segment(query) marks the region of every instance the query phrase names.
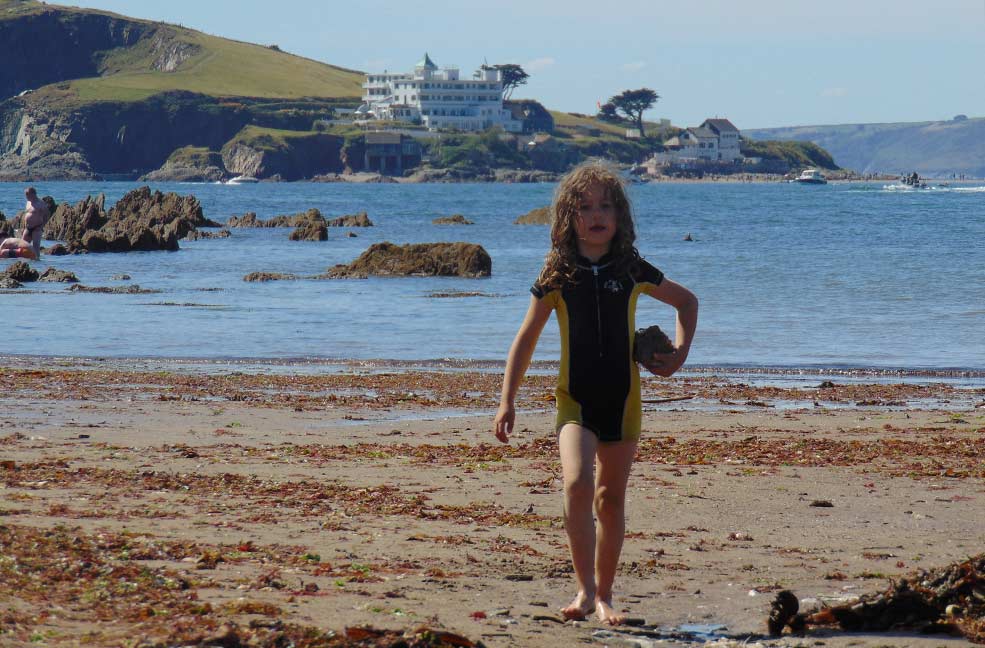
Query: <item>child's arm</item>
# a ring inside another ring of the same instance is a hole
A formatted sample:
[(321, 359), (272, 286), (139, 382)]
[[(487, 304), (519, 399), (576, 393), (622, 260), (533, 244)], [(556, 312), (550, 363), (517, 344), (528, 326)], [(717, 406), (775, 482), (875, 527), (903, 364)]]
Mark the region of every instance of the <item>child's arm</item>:
[(695, 331), (698, 317), (698, 299), (691, 291), (677, 283), (665, 278), (660, 284), (651, 287), (646, 291), (648, 295), (672, 306), (677, 310), (675, 344), (676, 350), (670, 353), (663, 354), (655, 353), (651, 362), (643, 365), (653, 374), (665, 377), (673, 375), (684, 363), (688, 355)]
[(507, 444), (515, 422), (514, 400), (521, 381), (529, 364), (540, 335), (551, 314), (552, 307), (543, 300), (531, 296), (531, 301), (523, 322), (511, 346), (506, 365), (499, 409), (494, 420), (494, 434), (499, 441)]

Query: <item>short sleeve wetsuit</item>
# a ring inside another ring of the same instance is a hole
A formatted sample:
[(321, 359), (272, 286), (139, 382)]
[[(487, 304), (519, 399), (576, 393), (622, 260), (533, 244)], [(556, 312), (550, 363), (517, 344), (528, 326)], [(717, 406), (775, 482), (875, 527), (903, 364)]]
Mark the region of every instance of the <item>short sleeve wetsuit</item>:
[(649, 286), (660, 285), (664, 273), (642, 259), (634, 271), (617, 274), (610, 254), (594, 263), (579, 256), (574, 280), (559, 288), (547, 290), (536, 284), (530, 289), (533, 295), (549, 304), (556, 312), (560, 330), (561, 348), (560, 370), (556, 392), (558, 431), (566, 423), (581, 424), (594, 432), (601, 441), (637, 440), (640, 436), (642, 415), (639, 370), (632, 356), (635, 333), (635, 312), (639, 295)]

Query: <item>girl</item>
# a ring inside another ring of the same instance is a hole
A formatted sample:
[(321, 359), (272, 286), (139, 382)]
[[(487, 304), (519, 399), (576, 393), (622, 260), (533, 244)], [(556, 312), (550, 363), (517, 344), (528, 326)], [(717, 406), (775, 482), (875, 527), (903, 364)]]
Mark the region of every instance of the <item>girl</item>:
[(509, 351), (499, 409), (493, 425), (496, 439), (506, 444), (515, 422), (514, 400), (540, 334), (553, 309), (557, 314), (561, 339), (560, 373), (556, 392), (557, 412), (556, 427), (564, 484), (564, 519), (578, 590), (574, 600), (560, 611), (569, 619), (583, 619), (594, 610), (600, 621), (614, 626), (625, 619), (612, 608), (612, 587), (625, 533), (624, 507), (627, 482), (640, 434), (642, 414), (639, 373), (632, 355), (637, 297), (642, 293), (673, 306), (677, 312), (675, 351), (653, 356), (644, 366), (653, 374), (669, 377), (681, 367), (687, 357), (696, 326), (698, 306), (696, 297), (682, 286), (664, 278), (661, 272), (641, 258), (635, 246), (635, 231), (630, 206), (620, 178), (608, 168), (592, 162), (576, 168), (559, 183), (553, 203), (552, 246), (539, 277), (531, 289), (532, 296), (526, 316)]

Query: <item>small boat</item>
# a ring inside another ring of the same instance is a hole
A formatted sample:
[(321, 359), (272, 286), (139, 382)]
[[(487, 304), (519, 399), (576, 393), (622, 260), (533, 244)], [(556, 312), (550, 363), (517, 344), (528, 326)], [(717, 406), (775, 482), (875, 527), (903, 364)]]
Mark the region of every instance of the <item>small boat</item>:
[(900, 183), (908, 188), (917, 189), (925, 189), (930, 188), (925, 181), (920, 178), (917, 172), (913, 172), (912, 174), (908, 175), (905, 174), (900, 177)]
[(251, 184), (260, 182), (257, 178), (250, 176), (242, 176), (237, 176), (227, 181), (226, 184), (231, 184), (235, 185), (242, 184)]
[(827, 184), (827, 180), (818, 169), (813, 168), (809, 168), (803, 170), (799, 176), (792, 181), (794, 182), (804, 184)]

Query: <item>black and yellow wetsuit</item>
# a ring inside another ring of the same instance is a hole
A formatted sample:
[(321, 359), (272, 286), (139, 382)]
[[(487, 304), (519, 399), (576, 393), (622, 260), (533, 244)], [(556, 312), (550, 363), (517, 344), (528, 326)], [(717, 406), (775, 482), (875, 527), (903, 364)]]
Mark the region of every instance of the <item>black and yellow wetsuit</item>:
[(577, 423), (590, 429), (603, 441), (636, 440), (640, 436), (642, 414), (639, 371), (632, 354), (635, 331), (635, 314), (638, 297), (647, 286), (659, 285), (664, 278), (661, 271), (642, 259), (634, 272), (616, 275), (610, 254), (593, 263), (580, 256), (574, 280), (562, 288), (546, 291), (536, 283), (530, 290), (534, 296), (547, 302), (556, 312), (560, 329), (561, 351), (560, 373), (556, 393), (558, 430), (566, 423)]

